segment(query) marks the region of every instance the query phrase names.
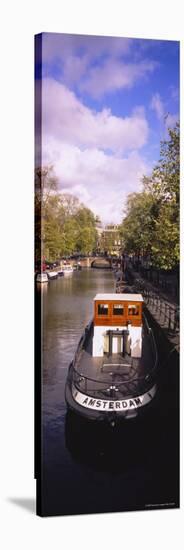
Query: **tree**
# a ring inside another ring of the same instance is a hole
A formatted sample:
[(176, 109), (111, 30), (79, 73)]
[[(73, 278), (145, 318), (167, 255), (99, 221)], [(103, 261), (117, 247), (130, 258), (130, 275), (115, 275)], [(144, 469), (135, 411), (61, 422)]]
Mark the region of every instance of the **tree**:
[(60, 194), (55, 194), (48, 197), (47, 202), (44, 207), (44, 214), (42, 222), (43, 242), (43, 253), (49, 261), (53, 261), (64, 253), (65, 248), (64, 231), (65, 215), (65, 211), (62, 203)]
[(153, 196), (145, 191), (141, 193), (134, 193), (129, 195), (127, 201), (127, 214), (122, 223), (121, 233), (125, 248), (128, 253), (132, 253), (139, 257), (141, 255), (147, 255), (151, 253), (151, 250), (153, 235), (155, 228), (155, 222), (157, 214), (156, 202)]
[(49, 165), (42, 168), (40, 167), (36, 167), (35, 172), (35, 194), (36, 200), (41, 202), (42, 208), (47, 204), (49, 198), (52, 193), (57, 191), (58, 187), (58, 182), (57, 178), (54, 173), (54, 169), (53, 165)]
[(178, 267), (179, 263), (179, 178), (180, 174), (179, 159), (179, 124), (177, 123), (174, 129), (168, 129), (168, 139), (161, 142), (160, 156), (160, 160), (154, 168), (150, 176), (143, 176), (143, 192), (129, 195), (126, 207), (126, 215), (122, 223), (122, 234), (126, 251), (137, 255), (144, 254), (150, 254), (154, 266), (168, 270)]
[(88, 254), (92, 252), (96, 248), (98, 236), (96, 228), (96, 222), (95, 217), (91, 210), (82, 205), (81, 206), (76, 215), (76, 220), (78, 225), (77, 250), (84, 254)]
[(36, 260), (41, 261), (44, 255), (48, 260), (52, 261), (64, 255), (69, 255), (76, 251), (86, 254), (90, 252), (95, 248), (97, 239), (96, 224), (95, 217), (92, 211), (79, 202), (78, 198), (70, 194), (59, 193), (57, 179), (54, 174), (54, 170), (52, 166), (42, 168), (44, 169), (37, 168), (35, 172), (35, 250)]
[(144, 176), (143, 181), (144, 189), (152, 194), (163, 203), (167, 202), (179, 205), (180, 170), (180, 132), (179, 123), (177, 123), (174, 129), (168, 129), (169, 139), (161, 141), (160, 155), (160, 159), (158, 163), (154, 168), (150, 177)]
[(152, 253), (153, 261), (156, 266), (167, 270), (177, 267), (179, 263), (179, 220), (180, 176), (180, 158), (179, 154), (180, 148), (180, 133), (179, 122), (174, 128), (168, 130), (168, 139), (161, 142), (160, 157), (159, 163), (154, 169), (150, 178), (144, 177), (143, 182), (144, 186), (157, 201), (157, 208), (159, 213), (155, 225), (154, 239), (152, 245)]
[(165, 203), (161, 206), (158, 219), (155, 225), (155, 231), (151, 249), (153, 262), (156, 267), (166, 270), (171, 270), (178, 267), (180, 254), (179, 247), (179, 224), (177, 219), (176, 221), (176, 213), (174, 208), (172, 204)]
[(75, 252), (77, 247), (78, 233), (79, 229), (78, 224), (74, 216), (73, 217), (69, 217), (65, 222), (63, 228), (64, 248), (64, 253), (65, 255), (69, 255)]
[(78, 198), (73, 195), (68, 193), (68, 194), (63, 193), (61, 194), (60, 195), (60, 199), (65, 215), (65, 219), (67, 219), (77, 214), (78, 211), (81, 206), (81, 205)]
[(49, 165), (42, 168), (36, 166), (35, 173), (35, 257), (37, 262), (38, 260), (41, 264), (41, 260), (45, 254), (45, 236), (44, 238), (46, 228), (45, 227), (46, 213), (50, 200), (53, 195), (57, 191), (58, 183), (56, 176), (55, 177), (53, 166)]

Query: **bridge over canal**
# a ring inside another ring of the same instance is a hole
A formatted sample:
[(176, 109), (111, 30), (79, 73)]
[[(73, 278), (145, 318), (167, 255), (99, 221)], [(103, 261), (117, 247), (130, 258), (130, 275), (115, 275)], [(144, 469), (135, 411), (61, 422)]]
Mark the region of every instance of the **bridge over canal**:
[[(89, 257), (81, 258), (80, 261), (81, 266), (83, 267), (87, 267), (98, 268), (108, 269), (112, 268), (112, 265), (113, 261), (116, 261), (116, 259), (112, 260), (113, 259), (109, 257), (99, 256), (91, 256)], [(76, 260), (71, 260), (70, 264), (75, 264), (76, 262)]]

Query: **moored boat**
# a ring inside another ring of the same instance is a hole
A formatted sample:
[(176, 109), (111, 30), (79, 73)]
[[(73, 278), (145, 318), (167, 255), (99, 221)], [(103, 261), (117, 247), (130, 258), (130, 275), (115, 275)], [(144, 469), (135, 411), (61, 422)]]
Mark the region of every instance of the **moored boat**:
[(38, 273), (36, 276), (36, 282), (39, 283), (48, 283), (48, 277), (47, 273)]
[(59, 269), (57, 273), (58, 273), (58, 277), (60, 277), (64, 276), (64, 272), (63, 269)]
[(90, 420), (108, 420), (113, 427), (119, 419), (131, 419), (146, 411), (151, 404), (156, 392), (157, 358), (157, 349), (153, 333), (149, 326), (143, 310), (143, 298), (141, 294), (128, 293), (114, 294), (97, 294), (94, 299), (94, 317), (85, 330), (81, 338), (74, 358), (69, 367), (65, 390), (65, 398), (69, 409)]
[(73, 274), (73, 267), (69, 264), (64, 264), (62, 268), (64, 276), (68, 276)]
[(58, 277), (58, 272), (56, 271), (47, 271), (48, 278), (51, 280), (57, 279)]
[(81, 264), (79, 263), (81, 262), (76, 262), (78, 263), (73, 264), (73, 269), (76, 270), (81, 270), (82, 268)]

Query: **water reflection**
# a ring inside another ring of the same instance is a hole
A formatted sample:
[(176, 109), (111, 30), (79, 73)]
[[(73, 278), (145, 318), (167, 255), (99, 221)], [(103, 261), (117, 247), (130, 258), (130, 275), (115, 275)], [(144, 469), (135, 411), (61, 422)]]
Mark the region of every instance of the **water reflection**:
[(49, 283), (42, 283), (36, 282), (36, 290), (37, 292), (42, 294), (42, 295), (46, 293), (47, 293), (48, 289)]

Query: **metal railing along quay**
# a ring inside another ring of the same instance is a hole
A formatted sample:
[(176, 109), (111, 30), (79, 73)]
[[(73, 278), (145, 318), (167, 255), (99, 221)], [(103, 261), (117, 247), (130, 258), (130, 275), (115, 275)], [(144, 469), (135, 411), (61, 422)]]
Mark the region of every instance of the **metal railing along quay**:
[[(180, 309), (176, 303), (171, 302), (164, 297), (157, 289), (151, 287), (150, 283), (148, 287), (148, 285), (144, 279), (140, 277), (137, 277), (137, 273), (134, 273), (132, 269), (127, 271), (127, 276), (128, 282), (135, 291), (136, 292), (141, 292), (143, 296), (145, 304), (152, 314), (157, 320), (161, 326), (171, 331), (179, 336)], [(116, 282), (116, 292), (123, 292), (126, 285), (123, 279)]]
[(179, 333), (180, 309), (178, 305), (170, 302), (163, 297), (159, 294), (159, 290), (157, 291), (146, 286), (146, 282), (141, 278), (134, 278), (133, 281), (133, 285), (136, 291), (143, 294), (144, 301), (146, 305), (153, 315), (160, 321), (161, 325), (170, 330), (174, 331), (175, 333)]
[[(142, 288), (142, 293), (146, 304), (148, 308), (152, 310), (152, 312), (155, 316), (161, 320), (165, 327), (174, 331), (175, 332), (179, 332), (179, 306), (170, 303), (165, 300), (153, 291), (149, 289)], [(140, 288), (136, 282), (135, 287)]]

